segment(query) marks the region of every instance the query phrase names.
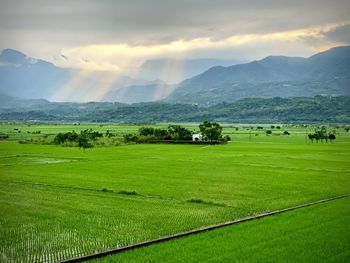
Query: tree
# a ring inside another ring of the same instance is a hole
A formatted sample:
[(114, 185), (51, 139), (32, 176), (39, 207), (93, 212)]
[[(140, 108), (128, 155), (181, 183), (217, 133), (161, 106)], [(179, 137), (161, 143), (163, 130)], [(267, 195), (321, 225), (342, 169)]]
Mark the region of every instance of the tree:
[(315, 138), (316, 140), (315, 135), (315, 134), (308, 134), (308, 139), (311, 140), (312, 144)]
[(329, 134), (329, 139), (332, 143), (336, 138), (335, 134), (331, 133), (333, 134)]
[(168, 134), (168, 131), (165, 129), (154, 129), (153, 134), (156, 138), (157, 136), (157, 139), (162, 140), (164, 136)]
[(334, 130), (331, 132), (327, 133), (327, 128), (324, 126), (320, 126), (322, 127), (318, 127), (315, 129), (315, 133), (311, 134), (308, 134), (308, 137), (311, 142), (313, 142), (313, 140), (316, 140), (317, 143), (320, 139), (322, 143), (324, 139), (326, 142), (327, 143), (329, 139), (332, 143), (334, 139), (335, 141), (336, 135), (335, 137), (336, 131)]
[(222, 141), (225, 142), (231, 141), (231, 137), (229, 135), (225, 135), (224, 137), (223, 135)]
[(152, 127), (142, 127), (140, 128), (139, 129), (139, 135), (143, 136), (154, 135), (154, 128)]
[(218, 123), (214, 122), (204, 121), (203, 123), (199, 125), (199, 128), (204, 140), (215, 141), (219, 141), (222, 137), (222, 128)]
[(83, 148), (85, 153), (85, 149), (88, 148), (93, 148), (93, 146), (90, 142), (87, 135), (86, 134), (82, 132), (79, 136), (78, 141), (78, 146), (79, 148)]
[(54, 141), (54, 143), (57, 144), (62, 144), (66, 142), (67, 138), (67, 137), (65, 133), (59, 133), (55, 136)]
[(271, 135), (272, 133), (272, 131), (270, 130), (266, 130), (266, 135)]
[(192, 132), (189, 130), (179, 125), (169, 125), (168, 128), (168, 132), (171, 136), (173, 140), (177, 140), (181, 141), (192, 140)]

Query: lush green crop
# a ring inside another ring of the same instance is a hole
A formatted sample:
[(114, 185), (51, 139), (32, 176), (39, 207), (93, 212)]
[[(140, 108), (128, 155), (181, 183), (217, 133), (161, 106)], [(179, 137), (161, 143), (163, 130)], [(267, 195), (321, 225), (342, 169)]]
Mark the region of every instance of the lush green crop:
[[(139, 130), (139, 126), (103, 126), (88, 124), (74, 125), (40, 125), (15, 124), (0, 126), (0, 132), (9, 134), (10, 138), (0, 143), (0, 261), (53, 261), (102, 250), (107, 248), (126, 245), (211, 224), (290, 206), (350, 192), (349, 168), (350, 136), (342, 129), (338, 129), (336, 143), (305, 143), (306, 129), (290, 126), (272, 130), (272, 136), (266, 136), (264, 131), (240, 126), (238, 131), (233, 127), (226, 127), (223, 132), (230, 135), (233, 141), (226, 145), (126, 145), (115, 147), (98, 147), (84, 151), (77, 148), (35, 144), (19, 144), (18, 139), (26, 139), (75, 130), (77, 132), (89, 128), (103, 133), (108, 129), (121, 134)], [(287, 136), (281, 135), (286, 128), (292, 134)], [(167, 127), (166, 123), (156, 127)], [(192, 129), (198, 125), (186, 126)], [(39, 130), (40, 134), (30, 133)]]
[(175, 240), (107, 257), (95, 262), (284, 262), (350, 262), (350, 227), (349, 223), (350, 217), (350, 199), (348, 198), (297, 210), (288, 213), (215, 230), (209, 232)]

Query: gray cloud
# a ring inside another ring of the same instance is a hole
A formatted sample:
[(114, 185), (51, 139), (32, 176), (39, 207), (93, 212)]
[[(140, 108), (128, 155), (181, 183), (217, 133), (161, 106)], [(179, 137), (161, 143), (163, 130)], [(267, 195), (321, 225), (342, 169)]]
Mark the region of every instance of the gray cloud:
[[(249, 0), (103, 0), (63, 0), (59, 1), (41, 0), (0, 0), (0, 33), (3, 37), (0, 41), (0, 48), (12, 47), (20, 49), (32, 55), (47, 57), (54, 52), (59, 53), (60, 49), (83, 45), (100, 44), (111, 44), (126, 43), (130, 45), (150, 45), (166, 43), (176, 40), (183, 39), (188, 40), (207, 37), (213, 40), (218, 40), (237, 35), (246, 34), (265, 34), (305, 28), (328, 24), (339, 24), (349, 21), (350, 0), (344, 0)], [(249, 55), (259, 57), (272, 52), (276, 47), (271, 43), (254, 43), (250, 46), (232, 49), (226, 47), (222, 49), (201, 50), (193, 52), (193, 56), (201, 56), (205, 57), (230, 55), (247, 57)], [(337, 41), (346, 38), (342, 34), (349, 32), (348, 26), (342, 29), (323, 33), (327, 39)], [(308, 54), (311, 50), (303, 49), (297, 42), (295, 46), (287, 45), (290, 51), (284, 54)], [(304, 43), (308, 44), (307, 38)]]
[(165, 42), (181, 38), (188, 39), (199, 37), (209, 37), (218, 39), (237, 34), (264, 33), (282, 31), (328, 23), (335, 23), (349, 19), (350, 1), (340, 0), (329, 1), (321, 0), (311, 0), (307, 1), (289, 0), (285, 1), (275, 0), (234, 1), (230, 0), (176, 0), (147, 0), (120, 0), (116, 1), (108, 0), (96, 1), (92, 0), (58, 1), (36, 0), (32, 1), (22, 0), (6, 0), (1, 2), (0, 15), (0, 28), (10, 30), (41, 31), (68, 37), (70, 33), (77, 34), (75, 38), (81, 38), (80, 42), (84, 43), (115, 42), (124, 42), (141, 44)]
[(339, 42), (341, 43), (350, 44), (350, 24), (346, 24), (341, 26), (340, 26), (328, 31), (324, 32), (323, 31), (323, 35), (331, 41)]

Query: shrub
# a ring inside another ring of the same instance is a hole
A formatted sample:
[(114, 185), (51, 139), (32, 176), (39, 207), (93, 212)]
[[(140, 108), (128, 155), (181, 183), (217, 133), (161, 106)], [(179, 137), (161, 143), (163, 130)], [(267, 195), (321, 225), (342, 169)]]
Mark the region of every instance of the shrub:
[(229, 135), (225, 135), (224, 137), (223, 135), (222, 141), (226, 141), (227, 143), (227, 141), (231, 141), (231, 139)]
[(79, 137), (79, 136), (76, 132), (72, 131), (74, 132), (60, 133), (59, 133), (55, 136), (54, 141), (55, 144), (63, 144), (69, 142), (77, 142)]
[(158, 138), (156, 136), (152, 135), (149, 135), (145, 136), (139, 136), (138, 142), (147, 142), (158, 141)]
[(123, 137), (125, 143), (136, 142), (140, 141), (139, 140), (139, 137), (137, 135), (133, 134), (125, 134)]
[(4, 133), (0, 133), (0, 140), (5, 140), (9, 138), (9, 136), (8, 135)]

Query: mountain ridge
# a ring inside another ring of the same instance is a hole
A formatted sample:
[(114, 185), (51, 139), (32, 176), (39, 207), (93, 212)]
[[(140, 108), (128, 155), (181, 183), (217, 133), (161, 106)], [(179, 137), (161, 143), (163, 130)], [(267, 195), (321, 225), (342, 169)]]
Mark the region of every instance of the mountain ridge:
[(228, 66), (242, 63), (245, 61), (233, 59), (226, 59), (204, 58), (195, 59), (165, 58), (161, 58), (159, 59), (149, 59), (144, 62), (139, 68), (138, 73), (137, 73), (139, 77), (150, 80), (161, 79), (168, 83), (178, 83), (184, 80), (192, 77), (197, 75), (214, 66)]
[(179, 84), (177, 89), (164, 100), (167, 102), (175, 102), (196, 103), (206, 105), (212, 105), (224, 101), (228, 102), (247, 97), (274, 97), (313, 96), (321, 94), (336, 95), (350, 95), (350, 46), (343, 47), (336, 47), (326, 51), (313, 55), (308, 58), (279, 56), (269, 56), (257, 61), (253, 61), (249, 63), (230, 66), (231, 67), (214, 67), (190, 79), (186, 80)]

